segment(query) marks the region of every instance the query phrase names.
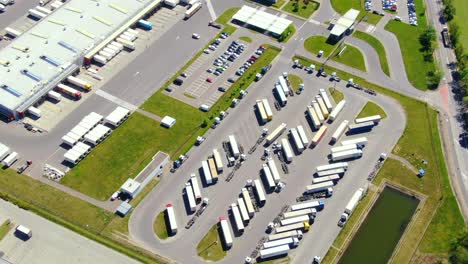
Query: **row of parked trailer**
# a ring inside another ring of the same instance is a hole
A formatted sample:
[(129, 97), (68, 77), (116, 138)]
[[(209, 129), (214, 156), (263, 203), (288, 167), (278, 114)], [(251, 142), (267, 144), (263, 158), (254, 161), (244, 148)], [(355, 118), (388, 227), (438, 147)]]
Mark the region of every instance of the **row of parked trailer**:
[[(76, 164), (84, 158), (91, 150), (92, 146), (96, 146), (106, 138), (111, 132), (111, 128), (100, 123), (104, 122), (113, 126), (116, 127), (122, 123), (130, 114), (129, 110), (118, 106), (114, 111), (109, 114), (106, 118), (94, 112), (92, 112), (86, 116), (72, 129), (68, 133), (62, 137), (62, 141), (65, 145), (72, 146), (64, 155), (65, 161)], [(90, 144), (90, 145), (80, 142), (83, 141)]]
[(205, 182), (208, 185), (215, 184), (218, 180), (218, 175), (223, 172), (223, 162), (221, 158), (221, 156), (218, 150), (217, 149), (213, 149), (212, 155), (209, 156), (207, 160), (203, 160), (202, 163), (202, 170)]
[(20, 155), (16, 152), (13, 152), (9, 147), (1, 143), (0, 144), (0, 160), (2, 165), (6, 167), (10, 167), (14, 162), (18, 160), (19, 156)]
[(265, 123), (272, 120), (273, 118), (273, 113), (269, 103), (267, 99), (263, 99), (261, 100), (257, 100), (256, 103), (256, 108), (258, 112), (260, 119), (263, 122), (261, 123)]
[(119, 35), (115, 40), (111, 42), (105, 47), (101, 50), (97, 54), (93, 56), (94, 61), (99, 63), (103, 65), (105, 64), (116, 56), (125, 48), (129, 50), (133, 50), (136, 48), (134, 42), (138, 37), (139, 32), (136, 29), (129, 28)]

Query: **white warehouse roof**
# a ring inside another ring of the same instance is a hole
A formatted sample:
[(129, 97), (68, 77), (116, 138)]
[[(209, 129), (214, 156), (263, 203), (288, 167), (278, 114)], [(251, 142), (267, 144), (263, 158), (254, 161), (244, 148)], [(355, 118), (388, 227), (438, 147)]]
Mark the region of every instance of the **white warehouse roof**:
[[(0, 61), (3, 66), (0, 65), (0, 108), (6, 109), (10, 111), (23, 111), (69, 74), (81, 66), (84, 54), (105, 40), (113, 33), (147, 9), (159, 4), (162, 0), (70, 0), (51, 14), (44, 18), (30, 29), (22, 34), (0, 51)], [(35, 76), (28, 76), (21, 71), (26, 70)]]
[(336, 36), (340, 36), (349, 28), (353, 25), (358, 16), (360, 12), (359, 10), (351, 9), (350, 8), (343, 16), (339, 18), (333, 27), (330, 34)]
[(245, 5), (233, 16), (233, 19), (270, 32), (274, 34), (279, 35), (283, 33), (286, 29), (293, 21), (268, 13)]

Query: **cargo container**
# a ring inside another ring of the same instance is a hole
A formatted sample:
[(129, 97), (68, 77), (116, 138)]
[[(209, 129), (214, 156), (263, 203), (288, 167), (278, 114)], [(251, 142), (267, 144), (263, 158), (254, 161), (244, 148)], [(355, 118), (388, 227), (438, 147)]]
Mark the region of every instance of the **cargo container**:
[(286, 238), (280, 239), (263, 243), (263, 247), (264, 249), (276, 247), (283, 245), (288, 245), (292, 247), (297, 247), (299, 244), (299, 239), (296, 237), (288, 237)]
[[(111, 49), (115, 51), (117, 55), (119, 53), (123, 50), (123, 45), (120, 44), (116, 42), (112, 42), (106, 46), (106, 47)], [(116, 44), (111, 44), (114, 43)], [(114, 45), (117, 44), (119, 45)]]
[(281, 246), (269, 248), (260, 250), (260, 258), (263, 259), (269, 258), (282, 255), (287, 255), (290, 249), (289, 245), (281, 245)]
[(318, 118), (317, 114), (315, 112), (314, 108), (311, 106), (307, 106), (307, 112), (312, 122), (313, 128), (315, 129), (319, 129), (321, 125), (321, 123), (319, 119)]
[(340, 176), (337, 174), (334, 174), (330, 175), (321, 177), (313, 178), (312, 183), (314, 184), (318, 184), (324, 182), (331, 181), (335, 184), (340, 180)]
[(185, 190), (188, 202), (189, 208), (191, 212), (195, 212), (196, 208), (196, 203), (192, 187), (190, 183), (186, 183), (186, 185)]
[(345, 145), (331, 148), (331, 153), (342, 152), (342, 151), (353, 150), (357, 149), (357, 145), (355, 144), (347, 144), (349, 145)]
[(107, 61), (110, 61), (113, 57), (114, 56), (110, 53), (102, 50), (98, 52), (98, 56), (104, 57)]
[(324, 136), (327, 130), (327, 126), (321, 126), (320, 128), (314, 136), (311, 141), (312, 146), (314, 146), (318, 145), (318, 144)]
[(355, 192), (350, 200), (347, 204), (344, 212), (348, 214), (349, 215), (353, 212), (363, 195), (364, 190), (361, 188)]
[(355, 121), (356, 124), (371, 122), (378, 124), (382, 118), (380, 115), (372, 115), (374, 116), (370, 116), (362, 118), (356, 118)]
[(29, 9), (28, 12), (29, 15), (39, 20), (46, 17), (48, 15), (46, 14), (45, 14), (34, 9)]
[(253, 217), (255, 212), (253, 204), (249, 193), (247, 189), (246, 188), (242, 188), (242, 196), (246, 206), (248, 212), (250, 217), (252, 218)]
[(291, 218), (304, 215), (313, 216), (315, 216), (317, 212), (318, 211), (314, 208), (308, 208), (300, 210), (299, 210), (287, 212), (283, 213), (283, 217), (286, 219), (287, 218)]
[(278, 81), (278, 82), (282, 89), (285, 95), (288, 96), (289, 94), (289, 88), (284, 77), (283, 76), (279, 76)]
[(238, 145), (234, 136), (235, 135), (229, 135), (229, 142), (231, 149), (232, 155), (237, 159), (239, 157), (240, 153)]
[(175, 7), (178, 3), (179, 5), (179, 0), (164, 0), (164, 3), (170, 7)]
[(127, 31), (125, 33), (124, 31), (121, 35), (121, 36), (125, 36), (129, 38), (130, 40), (130, 41), (134, 42), (137, 38), (137, 35), (131, 33)]
[(135, 47), (134, 43), (123, 38), (118, 37), (116, 40), (117, 42), (121, 44), (126, 48), (130, 50), (135, 50), (136, 47)]
[(81, 156), (80, 155), (73, 152), (67, 151), (64, 155), (64, 157), (65, 161), (70, 162), (70, 163), (75, 165), (81, 160)]
[(271, 191), (272, 190), (276, 187), (276, 185), (273, 179), (271, 172), (269, 168), (266, 164), (263, 164), (262, 167), (264, 176), (267, 182), (267, 185)]
[(231, 206), (231, 210), (234, 220), (236, 228), (238, 233), (242, 233), (244, 230), (244, 226), (242, 218), (240, 214), (240, 213), (239, 209), (235, 203), (232, 203)]
[(348, 127), (347, 135), (348, 134), (356, 134), (360, 133), (367, 132), (371, 131), (375, 125), (374, 122), (370, 121), (368, 122), (367, 122), (356, 124), (350, 124)]
[(324, 182), (317, 184), (308, 185), (306, 186), (306, 190), (305, 192), (310, 194), (311, 193), (319, 192), (327, 190), (330, 188), (332, 188), (334, 185), (335, 184), (331, 181), (326, 181), (328, 182)]
[(268, 121), (268, 117), (266, 113), (265, 109), (261, 100), (257, 100), (256, 102), (256, 106), (260, 119), (262, 123), (266, 123)]
[(297, 128), (298, 133), (300, 137), (302, 143), (305, 149), (308, 146), (309, 142), (309, 141), (306, 134), (304, 129), (302, 125), (299, 125)]
[(317, 172), (316, 175), (318, 177), (323, 177), (335, 174), (339, 175), (343, 175), (345, 173), (345, 169), (341, 168), (337, 168), (337, 169), (326, 170)]
[(91, 147), (90, 146), (86, 144), (81, 142), (77, 142), (77, 144), (72, 148), (76, 148), (81, 150), (82, 152), (87, 154), (90, 153), (91, 149)]
[(213, 156), (216, 166), (218, 172), (222, 172), (223, 170), (223, 164), (220, 153), (219, 152), (217, 149), (213, 149)]
[(257, 198), (260, 205), (264, 205), (266, 201), (265, 192), (261, 183), (259, 179), (255, 179), (257, 180), (254, 180), (254, 185)]
[(303, 145), (301, 140), (299, 134), (295, 128), (291, 128), (289, 131), (292, 139), (295, 145), (296, 149), (299, 152), (297, 153), (302, 153), (304, 150), (304, 145)]
[(262, 99), (263, 106), (265, 110), (265, 112), (267, 116), (268, 121), (271, 121), (273, 117), (273, 113), (269, 103), (267, 99)]
[(153, 26), (152, 23), (145, 20), (140, 20), (137, 22), (137, 26), (142, 28), (146, 30), (151, 30)]
[(227, 221), (224, 216), (220, 216), (222, 217), (219, 217), (219, 222), (222, 234), (222, 236), (224, 240), (224, 244), (226, 248), (230, 248), (232, 246), (233, 242), (232, 235), (228, 224)]
[(309, 222), (310, 220), (310, 216), (308, 215), (302, 215), (298, 216), (289, 218), (286, 218), (282, 220), (280, 220), (280, 222), (282, 226), (298, 223)]
[(266, 137), (266, 143), (269, 144), (273, 143), (285, 130), (287, 125), (285, 124), (287, 123), (282, 123), (272, 132)]
[(81, 93), (73, 88), (70, 87), (66, 85), (62, 84), (58, 84), (56, 88), (56, 90), (63, 93), (76, 99), (80, 99), (81, 97)]
[(295, 230), (299, 230), (308, 231), (310, 227), (310, 224), (307, 222), (303, 222), (305, 223), (298, 223), (290, 225), (276, 227), (275, 229), (275, 233), (279, 233), (291, 231)]
[(356, 138), (348, 140), (342, 141), (341, 143), (344, 147), (344, 145), (355, 144), (359, 147), (357, 148), (362, 148), (366, 145), (368, 141), (366, 137), (359, 137), (361, 138)]
[(77, 125), (73, 128), (72, 128), (71, 132), (77, 135), (78, 136), (80, 137), (78, 138), (83, 138), (85, 134), (86, 134), (90, 131), (85, 128), (78, 125)]
[(326, 89), (319, 89), (320, 94), (323, 99), (324, 102), (326, 106), (328, 111), (331, 112), (333, 107), (325, 90)]
[(130, 42), (133, 43), (134, 38), (133, 40), (133, 38), (123, 34), (122, 34), (117, 38), (120, 38)]
[(343, 100), (341, 101), (340, 101), (332, 111), (329, 116), (329, 121), (333, 122), (337, 117), (343, 109), (347, 101)]
[(106, 47), (102, 49), (102, 51), (112, 54), (112, 57), (115, 57), (116, 56), (118, 51), (108, 47)]
[(123, 50), (124, 47), (125, 46), (120, 43), (116, 41), (112, 41), (109, 45), (115, 46), (116, 47), (120, 49), (121, 50)]
[(6, 27), (5, 30), (7, 34), (13, 37), (17, 37), (19, 36), (24, 32), (19, 31), (9, 27)]
[(113, 110), (110, 114), (105, 117), (105, 122), (112, 125), (112, 126), (116, 127), (118, 126), (126, 120), (130, 115), (130, 110), (127, 109), (119, 106), (117, 108)]
[(67, 145), (71, 146), (75, 145), (78, 141), (76, 139), (72, 138), (67, 135), (66, 135), (62, 137), (62, 142)]
[(218, 180), (218, 176), (216, 167), (215, 162), (213, 158), (209, 158), (208, 160), (208, 164), (210, 169), (211, 175), (213, 182), (216, 182)]
[(284, 107), (287, 103), (287, 99), (285, 94), (281, 86), (282, 85), (276, 84), (275, 87), (275, 91), (277, 94), (280, 105)]
[(284, 137), (281, 141), (282, 148), (285, 160), (288, 162), (291, 162), (293, 157), (293, 154), (289, 143), (287, 139), (285, 138)]
[(46, 8), (40, 6), (36, 6), (35, 9), (39, 10), (38, 11), (48, 15), (52, 13), (52, 11)]
[(14, 162), (18, 160), (19, 156), (17, 152), (13, 152), (11, 153), (7, 156), (7, 157), (3, 159), (2, 164), (6, 167), (10, 167)]
[(169, 229), (173, 235), (177, 233), (177, 224), (175, 216), (175, 213), (172, 204), (167, 204), (166, 207), (166, 213), (168, 221), (169, 227)]
[(202, 165), (203, 175), (204, 175), (206, 184), (209, 185), (213, 183), (209, 167), (208, 162), (205, 160), (202, 161)]
[(194, 196), (196, 201), (196, 202), (200, 202), (202, 199), (202, 197), (200, 187), (197, 178), (195, 174), (191, 174), (190, 177), (190, 183), (192, 187)]
[(107, 63), (107, 57), (97, 54), (98, 55), (94, 55), (93, 58), (93, 60), (98, 63), (103, 64), (103, 65)]
[(348, 163), (346, 162), (340, 162), (336, 163), (330, 164), (325, 165), (317, 166), (316, 170), (318, 171), (316, 172), (331, 170), (335, 169), (339, 169), (341, 168), (345, 170), (345, 172), (348, 168)]
[(316, 113), (319, 120), (321, 124), (323, 124), (325, 119), (325, 118), (319, 105), (317, 101), (313, 100), (315, 101), (312, 101), (312, 106), (314, 109), (315, 113)]
[(194, 4), (185, 12), (185, 19), (187, 19), (194, 15), (202, 6), (203, 5), (199, 2), (198, 2)]
[(324, 208), (325, 204), (323, 201), (312, 201), (308, 202), (291, 205), (291, 209), (293, 211), (301, 210), (309, 208), (314, 208), (318, 210), (322, 210)]
[(79, 78), (72, 76), (68, 76), (67, 79), (68, 82), (73, 84), (79, 87), (89, 91), (90, 89), (91, 91), (91, 84), (88, 82)]
[(238, 206), (242, 219), (245, 222), (243, 223), (248, 223), (248, 222), (250, 219), (250, 217), (247, 210), (244, 200), (242, 198), (238, 198), (237, 201)]
[(326, 106), (323, 99), (320, 95), (318, 95), (315, 97), (317, 102), (318, 102), (320, 109), (325, 119), (329, 116), (328, 108)]
[(37, 108), (33, 106), (30, 106), (27, 110), (29, 114), (30, 114), (36, 117), (36, 118), (40, 118), (41, 116), (41, 110), (40, 110)]
[(280, 179), (281, 181), (280, 175), (275, 162), (272, 158), (269, 158), (267, 162), (267, 164), (269, 168), (273, 179), (275, 183), (279, 183)]
[(268, 237), (268, 241), (272, 241), (281, 239), (289, 237), (297, 237), (298, 239), (302, 239), (303, 235), (302, 231), (298, 230), (292, 230), (294, 231), (290, 231), (276, 234), (270, 235)]
[(344, 120), (338, 127), (335, 132), (334, 132), (332, 136), (331, 141), (333, 143), (337, 142), (341, 136), (345, 133), (348, 127), (349, 122), (348, 120)]

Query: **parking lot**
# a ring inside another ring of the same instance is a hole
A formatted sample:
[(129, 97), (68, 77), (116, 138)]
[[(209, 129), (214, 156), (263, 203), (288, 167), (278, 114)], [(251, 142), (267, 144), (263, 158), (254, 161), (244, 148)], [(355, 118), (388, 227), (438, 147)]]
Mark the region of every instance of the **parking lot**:
[[(329, 145), (331, 135), (342, 120), (353, 120), (367, 100), (374, 100), (387, 111), (388, 117), (379, 124), (372, 132), (359, 135), (369, 138), (369, 145), (365, 148), (363, 157), (350, 163), (350, 168), (334, 189), (334, 195), (330, 198), (325, 199), (325, 209), (319, 213), (315, 222), (297, 250), (291, 250), (290, 255), (296, 263), (308, 263), (313, 255), (323, 256), (339, 231), (339, 226), (329, 223), (337, 223), (344, 207), (354, 192), (359, 188), (367, 186), (367, 176), (372, 170), (381, 152), (389, 152), (403, 131), (404, 123), (395, 125), (396, 121), (404, 119), (404, 115), (399, 107), (380, 96), (375, 97), (351, 88), (344, 88), (346, 82), (342, 81), (336, 85), (343, 92), (348, 103), (338, 119), (328, 126), (328, 131), (320, 144), (313, 149), (308, 149), (299, 155), (295, 155), (291, 163), (287, 164), (288, 174), (281, 170), (280, 162), (276, 156), (274, 158), (280, 171), (281, 179), (285, 184), (284, 190), (279, 193), (274, 192), (267, 195), (266, 205), (261, 208), (250, 221), (240, 239), (234, 238), (234, 245), (222, 262), (231, 263), (239, 263), (254, 250), (259, 240), (265, 236), (266, 225), (275, 218), (284, 206), (296, 203), (296, 199), (305, 191), (305, 186), (311, 183), (316, 166), (328, 163)], [(221, 143), (228, 140), (228, 135), (235, 135), (238, 144), (242, 146), (245, 154), (253, 146), (260, 137), (262, 128), (258, 123), (254, 107), (256, 100), (266, 98), (272, 107), (276, 99), (272, 91), (279, 75), (285, 71), (299, 75), (304, 79), (305, 88), (302, 94), (288, 97), (288, 104), (279, 111), (274, 109), (274, 119), (265, 125), (271, 131), (283, 122), (290, 128), (300, 125), (304, 127), (309, 138), (315, 134), (311, 129), (305, 113), (307, 107), (320, 88), (326, 89), (333, 84), (326, 79), (307, 73), (303, 70), (293, 69), (288, 65), (283, 63), (274, 66), (266, 75), (265, 80), (252, 85), (249, 89), (249, 93), (236, 108), (228, 110), (229, 114), (217, 128), (208, 132), (206, 141), (200, 146), (189, 151), (190, 157), (171, 179), (171, 186), (178, 186), (178, 191), (166, 190), (164, 181), (160, 183), (157, 195), (148, 197), (148, 203), (152, 202), (154, 213), (161, 211), (166, 203), (173, 203), (179, 225), (184, 226), (192, 217), (188, 212), (186, 199), (183, 193), (184, 183), (188, 180), (191, 173), (196, 173), (201, 183), (205, 182), (200, 169), (202, 160), (207, 158), (215, 147), (222, 152), (223, 162), (228, 163)], [(225, 168), (217, 184), (202, 187), (202, 196), (210, 198), (210, 204), (189, 230), (180, 228), (176, 235), (163, 244), (159, 244), (158, 248), (163, 249), (168, 247), (174, 242), (192, 247), (191, 259), (197, 258), (194, 247), (210, 227), (217, 222), (218, 215), (230, 215), (229, 205), (237, 200), (239, 194), (247, 179), (262, 179), (261, 174), (263, 147), (259, 146), (252, 154), (247, 154), (247, 159), (234, 174), (230, 182), (225, 181), (233, 168)], [(285, 138), (288, 132), (284, 132), (280, 138)], [(235, 226), (231, 224), (231, 229), (235, 231)], [(321, 243), (316, 243), (319, 236)], [(345, 136), (342, 140), (351, 137)]]
[[(376, 11), (378, 13), (382, 13), (382, 11), (384, 15), (390, 15), (397, 20), (397, 17), (403, 22), (411, 24), (415, 22), (417, 26), (417, 18), (415, 10), (413, 7), (414, 5), (414, 0), (367, 0), (365, 5), (367, 11), (372, 12)], [(397, 7), (395, 11), (391, 11), (393, 7)], [(389, 10), (389, 12), (384, 12), (384, 10)]]
[(3, 258), (13, 263), (21, 264), (44, 263), (64, 263), (65, 258), (67, 263), (139, 263), (128, 257), (87, 238), (25, 210), (21, 209), (10, 203), (0, 200), (0, 209), (1, 221), (9, 219), (16, 225), (24, 225), (32, 231), (32, 237), (25, 241), (21, 239), (14, 234), (14, 229), (11, 230), (0, 243), (0, 249)]

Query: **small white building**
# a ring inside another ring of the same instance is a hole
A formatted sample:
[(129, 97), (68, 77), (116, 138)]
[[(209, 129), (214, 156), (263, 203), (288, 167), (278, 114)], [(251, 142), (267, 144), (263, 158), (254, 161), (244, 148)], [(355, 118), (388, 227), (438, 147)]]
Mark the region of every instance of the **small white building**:
[(334, 24), (332, 29), (330, 33), (330, 38), (337, 40), (339, 40), (344, 34), (354, 26), (355, 22), (359, 15), (360, 11), (354, 9), (350, 9), (341, 17)]
[(132, 199), (140, 190), (140, 188), (141, 184), (133, 179), (129, 178), (121, 187), (121, 192), (126, 194), (130, 196)]
[(167, 128), (171, 128), (176, 122), (176, 119), (173, 118), (169, 116), (165, 116), (161, 121), (161, 125)]

